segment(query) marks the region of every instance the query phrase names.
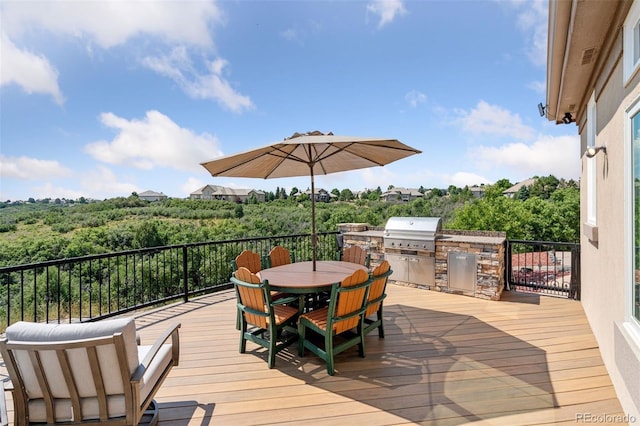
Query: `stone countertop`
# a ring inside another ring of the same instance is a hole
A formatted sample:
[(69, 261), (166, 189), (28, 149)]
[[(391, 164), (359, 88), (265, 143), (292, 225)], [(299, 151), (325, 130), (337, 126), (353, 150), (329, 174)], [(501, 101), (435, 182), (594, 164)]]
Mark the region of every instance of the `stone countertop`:
[(495, 245), (502, 244), (506, 241), (506, 237), (487, 236), (469, 235), (447, 234), (443, 234), (438, 237), (438, 241), (455, 243), (458, 242), (463, 242), (481, 244), (490, 244)]
[[(455, 243), (459, 242), (463, 242), (481, 244), (502, 244), (506, 241), (506, 237), (499, 236), (477, 235), (471, 235), (453, 234), (443, 233), (438, 237), (438, 241)], [(384, 238), (384, 230), (365, 230), (363, 231), (349, 231), (341, 233), (345, 236)]]
[(349, 236), (356, 236), (363, 237), (361, 236), (370, 237), (375, 237), (382, 238), (383, 236), (384, 231), (382, 230), (366, 230), (362, 231), (351, 231), (343, 232), (342, 235)]

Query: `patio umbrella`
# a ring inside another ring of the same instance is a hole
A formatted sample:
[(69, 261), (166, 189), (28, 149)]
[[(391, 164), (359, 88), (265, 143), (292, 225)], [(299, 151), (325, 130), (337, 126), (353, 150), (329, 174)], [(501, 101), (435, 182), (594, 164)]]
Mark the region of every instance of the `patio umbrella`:
[(316, 131), (302, 134), (294, 133), (291, 137), (264, 147), (232, 155), (221, 157), (201, 164), (214, 176), (257, 178), (264, 179), (303, 176), (310, 176), (311, 184), (313, 270), (316, 271), (317, 244), (316, 239), (314, 176), (384, 165), (421, 152), (394, 139), (340, 136)]

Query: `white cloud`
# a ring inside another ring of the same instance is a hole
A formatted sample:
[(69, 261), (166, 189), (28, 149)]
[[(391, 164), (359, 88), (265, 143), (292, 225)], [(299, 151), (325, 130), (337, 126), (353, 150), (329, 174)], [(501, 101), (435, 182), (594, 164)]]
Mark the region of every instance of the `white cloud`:
[(367, 6), (367, 11), (379, 17), (378, 28), (380, 28), (392, 22), (398, 16), (404, 15), (407, 12), (405, 8), (402, 0), (371, 0)]
[(63, 166), (57, 161), (36, 159), (24, 156), (18, 157), (11, 157), (0, 155), (0, 175), (3, 178), (11, 178), (23, 180), (32, 180), (58, 178), (72, 176), (72, 171)]
[(483, 176), (474, 173), (468, 172), (458, 172), (446, 178), (448, 179), (446, 180), (452, 183), (450, 184), (460, 188), (464, 188), (465, 186), (469, 186), (485, 184), (489, 184), (491, 182)]
[[(180, 187), (182, 193), (186, 194), (190, 194), (200, 188), (212, 182), (205, 182), (204, 180), (192, 177), (189, 177)], [(202, 169), (203, 171), (207, 171), (203, 168)]]
[(75, 200), (81, 197), (86, 197), (88, 195), (76, 190), (54, 185), (50, 182), (45, 182), (47, 183), (30, 188), (30, 192), (31, 196), (35, 199), (42, 199), (49, 198), (54, 199), (58, 198), (62, 199)]
[(424, 103), (426, 100), (426, 95), (416, 90), (412, 90), (405, 95), (405, 99), (409, 104), (410, 106), (415, 108), (416, 107), (420, 104)]
[[(122, 45), (137, 37), (150, 36), (172, 45), (180, 44), (210, 50), (214, 45), (209, 28), (210, 23), (222, 23), (225, 17), (214, 1), (122, 1), (118, 0), (76, 1), (51, 0), (47, 1), (14, 1), (1, 3), (3, 31), (8, 35), (2, 37), (2, 84), (17, 83), (28, 93), (47, 93), (52, 95), (60, 105), (64, 101), (57, 81), (58, 73), (45, 57), (28, 52), (19, 43), (21, 36), (32, 31), (40, 31), (77, 38), (87, 43), (87, 52), (91, 55), (93, 51), (92, 43), (106, 49)], [(192, 81), (184, 80), (183, 88), (192, 97), (216, 99), (234, 111), (249, 107), (250, 100), (234, 92), (214, 68), (203, 75), (195, 75)], [(169, 70), (157, 70), (175, 79), (177, 75), (170, 75)]]
[(544, 0), (534, 0), (532, 1), (523, 1), (509, 3), (519, 8), (517, 21), (517, 25), (525, 35), (528, 43), (527, 52), (529, 59), (534, 65), (542, 67), (546, 66), (547, 40), (548, 14), (548, 2)]
[(522, 123), (520, 116), (500, 107), (496, 105), (491, 105), (484, 101), (480, 101), (474, 109), (470, 111), (458, 110), (456, 113), (462, 117), (457, 121), (462, 124), (464, 130), (476, 134), (486, 134), (509, 137), (521, 140), (529, 140), (533, 138), (535, 134), (534, 129)]
[(23, 1), (3, 2), (3, 21), (4, 30), (11, 35), (19, 35), (33, 28), (95, 41), (100, 47), (109, 48), (123, 44), (133, 37), (143, 34), (158, 36), (171, 43), (184, 43), (205, 47), (211, 47), (213, 42), (210, 36), (208, 26), (210, 22), (222, 22), (224, 17), (214, 1), (122, 1), (118, 0), (84, 1)]
[(528, 84), (527, 87), (537, 93), (541, 95), (546, 95), (546, 82), (542, 81), (533, 81)]
[(235, 91), (223, 76), (223, 72), (228, 65), (226, 60), (219, 58), (206, 63), (207, 72), (203, 73), (196, 69), (186, 48), (182, 46), (174, 48), (170, 54), (159, 57), (147, 57), (142, 60), (143, 65), (162, 75), (170, 78), (189, 96), (196, 99), (213, 99), (232, 111), (237, 112), (253, 109), (254, 106), (250, 98)]
[(85, 151), (99, 161), (110, 164), (128, 165), (141, 169), (151, 169), (157, 167), (165, 167), (180, 170), (197, 171), (201, 169), (200, 163), (222, 155), (217, 139), (212, 135), (205, 133), (198, 135), (194, 134), (191, 130), (180, 127), (167, 116), (157, 111), (149, 111), (143, 120), (129, 120), (119, 117), (112, 113), (104, 113), (99, 117), (104, 125), (119, 132), (112, 141), (98, 141), (85, 146)]
[(480, 166), (488, 169), (505, 168), (511, 169), (514, 175), (523, 176), (542, 176), (552, 174), (558, 178), (573, 179), (578, 179), (580, 174), (580, 159), (579, 150), (580, 145), (578, 136), (543, 136), (531, 144), (513, 143), (497, 147), (480, 146), (471, 150), (469, 157), (474, 159)]
[(0, 86), (12, 84), (16, 84), (22, 88), (27, 94), (38, 93), (51, 95), (60, 106), (65, 102), (58, 84), (58, 71), (49, 62), (45, 57), (36, 55), (25, 50), (21, 50), (15, 46), (3, 30), (0, 36), (0, 57), (3, 59), (0, 62)]
[(285, 40), (290, 41), (299, 41), (299, 36), (297, 31), (293, 29), (286, 29), (288, 30), (281, 31), (280, 34)]
[(143, 189), (132, 183), (126, 182), (121, 182), (114, 172), (110, 169), (102, 165), (98, 165), (87, 173), (84, 173), (80, 183), (84, 191), (83, 196), (97, 199), (110, 198), (116, 196), (127, 196), (134, 192), (141, 192)]

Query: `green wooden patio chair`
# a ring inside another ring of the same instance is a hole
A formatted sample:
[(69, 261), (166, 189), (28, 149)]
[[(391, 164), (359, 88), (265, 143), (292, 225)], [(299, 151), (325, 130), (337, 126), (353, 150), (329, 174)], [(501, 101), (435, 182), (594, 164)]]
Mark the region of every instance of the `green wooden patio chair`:
[[(370, 276), (366, 271), (359, 269), (339, 283), (335, 283), (332, 288), (328, 306), (311, 311), (300, 316), (298, 324), (299, 339), (298, 344), (298, 351), (300, 356), (304, 356), (305, 349), (308, 349), (326, 362), (328, 375), (334, 375), (334, 356), (353, 346), (359, 345), (359, 353), (360, 357), (365, 357), (365, 343), (363, 330), (363, 315), (365, 311), (365, 305), (371, 280)], [(318, 345), (311, 339), (307, 338), (307, 329), (318, 334), (324, 338), (324, 345)], [(338, 337), (346, 339), (339, 343)]]
[(261, 281), (259, 277), (244, 267), (240, 267), (231, 279), (235, 286), (237, 298), (237, 305), (240, 316), (240, 340), (239, 353), (245, 353), (247, 340), (251, 341), (268, 349), (268, 368), (274, 368), (276, 354), (297, 340), (297, 334), (296, 323), (301, 309), (286, 304), (298, 301), (296, 297), (284, 297), (274, 301), (267, 281)]

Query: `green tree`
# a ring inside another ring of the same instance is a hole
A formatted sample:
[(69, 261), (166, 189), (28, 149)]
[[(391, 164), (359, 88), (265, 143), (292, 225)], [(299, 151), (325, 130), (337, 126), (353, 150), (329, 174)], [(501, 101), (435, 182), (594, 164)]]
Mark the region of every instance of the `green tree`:
[(543, 199), (549, 199), (554, 191), (555, 192), (560, 182), (555, 176), (551, 175), (545, 177), (536, 177), (535, 182), (531, 185), (530, 192), (530, 197), (539, 197)]
[(343, 189), (338, 195), (339, 195), (339, 200), (344, 201), (350, 201), (354, 199), (354, 195), (352, 191), (350, 189), (346, 188), (347, 189)]
[(239, 219), (243, 217), (244, 217), (244, 210), (242, 205), (240, 204), (236, 206), (234, 212), (234, 217)]
[(160, 233), (160, 225), (158, 221), (143, 221), (135, 228), (133, 243), (134, 248), (139, 248), (154, 247), (166, 245), (166, 237)]

